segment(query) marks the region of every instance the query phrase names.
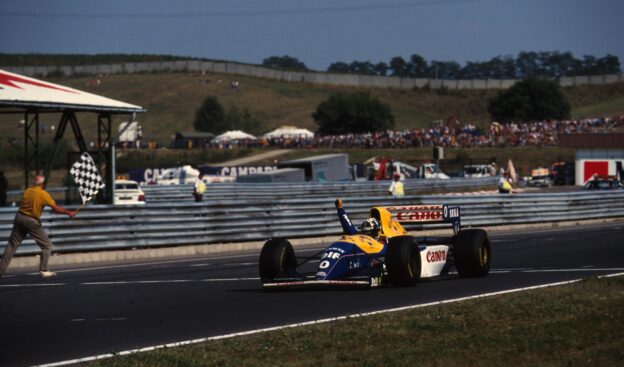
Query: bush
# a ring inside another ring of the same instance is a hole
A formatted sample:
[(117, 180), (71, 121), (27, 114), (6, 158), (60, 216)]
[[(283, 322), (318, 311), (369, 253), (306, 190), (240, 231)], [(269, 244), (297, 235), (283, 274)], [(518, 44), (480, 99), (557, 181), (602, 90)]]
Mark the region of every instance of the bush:
[(533, 121), (554, 119), (559, 120), (569, 118), (570, 114), (570, 105), (566, 100), (560, 89), (558, 84), (554, 81), (540, 78), (530, 78), (519, 82), (507, 90), (501, 93), (489, 101), (488, 110), (493, 120), (504, 122), (519, 121)]

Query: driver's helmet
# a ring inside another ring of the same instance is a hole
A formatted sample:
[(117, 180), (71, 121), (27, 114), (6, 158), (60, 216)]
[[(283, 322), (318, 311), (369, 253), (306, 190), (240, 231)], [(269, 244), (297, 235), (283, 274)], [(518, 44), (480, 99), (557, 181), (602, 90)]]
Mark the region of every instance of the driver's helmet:
[(376, 238), (381, 228), (379, 221), (375, 218), (369, 218), (362, 223), (360, 230), (362, 234), (365, 234)]

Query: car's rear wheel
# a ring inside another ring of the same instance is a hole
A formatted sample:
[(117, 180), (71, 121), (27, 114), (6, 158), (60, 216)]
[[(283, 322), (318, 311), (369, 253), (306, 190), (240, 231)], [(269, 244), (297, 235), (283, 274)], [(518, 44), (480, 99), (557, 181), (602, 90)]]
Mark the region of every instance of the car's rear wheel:
[(418, 245), (412, 236), (398, 236), (389, 239), (385, 262), (390, 282), (394, 285), (401, 286), (412, 286), (416, 284), (420, 277), (421, 273), (421, 260)]
[(260, 276), (263, 282), (271, 281), (279, 274), (294, 272), (297, 266), (297, 264), (294, 250), (290, 242), (284, 239), (271, 239), (265, 242), (260, 255), (259, 264)]
[(466, 230), (461, 230), (455, 237), (453, 250), (453, 254), (455, 259), (455, 265), (460, 276), (465, 277), (483, 277), (488, 275), (490, 269), (491, 257), (491, 248), (489, 239), (486, 231), (482, 229), (468, 229)]

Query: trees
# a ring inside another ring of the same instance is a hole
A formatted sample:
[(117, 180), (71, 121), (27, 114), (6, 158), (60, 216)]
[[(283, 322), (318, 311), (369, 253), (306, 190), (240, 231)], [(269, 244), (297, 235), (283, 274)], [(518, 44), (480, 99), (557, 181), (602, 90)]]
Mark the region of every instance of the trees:
[(531, 77), (557, 77), (587, 75), (616, 74), (621, 72), (619, 57), (609, 54), (601, 58), (585, 54), (582, 59), (577, 59), (569, 52), (561, 53), (557, 51), (526, 52), (522, 51), (516, 57), (508, 56), (497, 56), (487, 61), (478, 61), (468, 62), (462, 67), (457, 62), (433, 61), (429, 62), (418, 54), (413, 54), (408, 61), (399, 56), (393, 57), (387, 66), (379, 68), (369, 62), (354, 61), (350, 64), (342, 62), (332, 63), (328, 71), (341, 73), (354, 73), (370, 75), (387, 75), (388, 71), (391, 76), (417, 78), (466, 79), (523, 79)]
[(318, 132), (324, 134), (354, 133), (386, 130), (394, 128), (394, 117), (389, 106), (365, 92), (350, 94), (337, 94), (330, 96), (328, 100), (321, 102), (318, 106), (316, 111), (312, 115), (313, 119), (319, 124)]
[(530, 78), (519, 82), (507, 90), (501, 93), (489, 101), (488, 111), (493, 119), (501, 122), (522, 121), (535, 121), (553, 119), (564, 119), (570, 117), (570, 106), (561, 92), (557, 83), (550, 80), (539, 78)]
[(211, 96), (206, 98), (196, 112), (194, 123), (195, 130), (205, 132), (211, 132), (215, 134), (219, 134), (231, 130), (242, 130), (252, 134), (259, 134), (263, 128), (262, 122), (251, 114), (247, 109), (241, 109), (235, 106), (230, 107), (226, 114), (224, 109), (216, 97)]
[(262, 133), (263, 127), (262, 121), (255, 117), (245, 108), (241, 109), (236, 106), (232, 106), (227, 113), (225, 117), (225, 125), (228, 126), (228, 130), (240, 130), (244, 131), (253, 135), (257, 135)]
[(296, 58), (286, 55), (282, 56), (272, 56), (264, 59), (262, 65), (273, 68), (277, 68), (296, 71), (307, 71), (308, 69), (304, 63), (300, 61)]
[(224, 110), (217, 97), (209, 96), (203, 102), (200, 107), (196, 110), (194, 122), (194, 126), (195, 130), (205, 132), (211, 132), (217, 134), (227, 131), (227, 127), (225, 123), (225, 115)]

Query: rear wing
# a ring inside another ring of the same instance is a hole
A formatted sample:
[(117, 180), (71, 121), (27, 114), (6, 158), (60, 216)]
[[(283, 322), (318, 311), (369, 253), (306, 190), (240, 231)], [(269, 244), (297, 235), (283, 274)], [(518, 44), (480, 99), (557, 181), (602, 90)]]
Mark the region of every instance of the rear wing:
[(395, 206), (385, 207), (399, 223), (451, 223), (455, 234), (459, 232), (461, 228), (460, 210), (460, 206), (451, 206), (443, 204), (445, 205), (427, 205), (405, 206)]

